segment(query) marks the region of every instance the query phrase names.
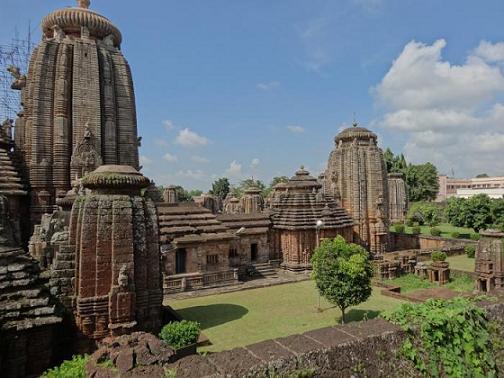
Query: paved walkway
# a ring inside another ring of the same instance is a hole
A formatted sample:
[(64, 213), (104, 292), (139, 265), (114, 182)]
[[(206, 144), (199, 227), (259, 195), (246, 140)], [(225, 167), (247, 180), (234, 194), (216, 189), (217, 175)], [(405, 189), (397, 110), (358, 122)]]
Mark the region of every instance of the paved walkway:
[(259, 288), (291, 283), (296, 282), (305, 281), (310, 279), (310, 272), (304, 273), (295, 273), (281, 270), (277, 270), (277, 277), (265, 278), (260, 278), (247, 281), (232, 285), (213, 288), (203, 289), (188, 292), (184, 292), (165, 295), (164, 298), (165, 305), (169, 305), (169, 300), (179, 299), (183, 299), (199, 297), (233, 292)]

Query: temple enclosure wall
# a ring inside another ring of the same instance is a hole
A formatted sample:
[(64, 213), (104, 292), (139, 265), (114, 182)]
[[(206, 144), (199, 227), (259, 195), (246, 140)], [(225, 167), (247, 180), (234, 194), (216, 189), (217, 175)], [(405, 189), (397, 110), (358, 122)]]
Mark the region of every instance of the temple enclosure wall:
[[(410, 362), (400, 359), (397, 354), (405, 339), (405, 334), (399, 327), (381, 319), (351, 323), (341, 326), (328, 327), (282, 338), (262, 342), (244, 347), (205, 356), (199, 355), (190, 356), (178, 361), (173, 367), (176, 371), (177, 378), (218, 377), (267, 377), (271, 376), (288, 377), (310, 369), (313, 377), (415, 377), (420, 376)], [(504, 322), (504, 302), (487, 305), (488, 318), (501, 324)], [(494, 350), (495, 355), (501, 354), (503, 350)]]
[(392, 232), (389, 235), (390, 250), (393, 251), (409, 250), (413, 249), (432, 250), (441, 250), (451, 254), (464, 253), (464, 247), (468, 245), (473, 245), (477, 247), (478, 243), (477, 241), (462, 239), (454, 239), (418, 234), (417, 235)]

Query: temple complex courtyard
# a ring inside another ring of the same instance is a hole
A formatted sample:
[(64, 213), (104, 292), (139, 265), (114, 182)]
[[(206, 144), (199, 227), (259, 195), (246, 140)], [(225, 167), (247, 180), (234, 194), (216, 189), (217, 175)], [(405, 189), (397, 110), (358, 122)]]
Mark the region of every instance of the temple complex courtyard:
[[(195, 298), (169, 301), (169, 305), (173, 308), (185, 319), (201, 322), (202, 331), (212, 344), (199, 348), (200, 352), (215, 352), (255, 343), (260, 341), (302, 333), (311, 330), (339, 324), (341, 315), (341, 311), (321, 297), (320, 302), (321, 311), (317, 310), (319, 298), (314, 282), (310, 280), (301, 282)], [(378, 316), (382, 311), (391, 310), (400, 305), (403, 301), (381, 295), (379, 288), (374, 288), (370, 299), (360, 305), (349, 309), (347, 315), (347, 322), (373, 318)]]

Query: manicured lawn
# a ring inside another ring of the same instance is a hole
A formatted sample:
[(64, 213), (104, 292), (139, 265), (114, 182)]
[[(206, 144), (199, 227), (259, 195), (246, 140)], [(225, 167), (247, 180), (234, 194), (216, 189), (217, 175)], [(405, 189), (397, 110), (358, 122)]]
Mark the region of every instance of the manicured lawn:
[(447, 261), (449, 262), (450, 266), (450, 268), (463, 271), (474, 272), (475, 264), (475, 260), (476, 259), (467, 257), (467, 255), (463, 254), (465, 255), (459, 255), (447, 257)]
[[(219, 351), (247, 345), (264, 340), (286, 336), (336, 324), (340, 322), (341, 312), (322, 298), (321, 303), (321, 313), (317, 309), (319, 297), (313, 281), (304, 281), (295, 283), (210, 296), (180, 300), (174, 300), (167, 303), (179, 312), (184, 319), (195, 320), (201, 323), (204, 334), (209, 338), (213, 345), (201, 348), (202, 351)], [(353, 321), (376, 317), (382, 311), (392, 309), (399, 305), (402, 301), (380, 295), (380, 289), (376, 288), (368, 301), (360, 305), (347, 310), (347, 321)]]
[[(426, 279), (420, 278), (413, 274), (409, 274), (384, 282), (391, 284), (396, 285), (401, 287), (401, 293), (413, 292), (417, 290), (440, 287), (438, 285), (432, 283)], [(465, 276), (453, 278), (449, 283), (442, 287), (456, 291), (465, 292), (472, 292), (474, 288), (474, 280), (469, 276)]]
[[(451, 233), (456, 232), (460, 234), (473, 234), (475, 233), (472, 228), (458, 227), (452, 225), (448, 223), (442, 223), (438, 225), (437, 224), (436, 228), (440, 228), (441, 233), (440, 237), (451, 238)], [(430, 230), (432, 227), (423, 225), (425, 226), (420, 226), (421, 234), (431, 235)], [(405, 233), (412, 234), (412, 227), (405, 226)], [(395, 231), (393, 224), (391, 227), (391, 231)]]

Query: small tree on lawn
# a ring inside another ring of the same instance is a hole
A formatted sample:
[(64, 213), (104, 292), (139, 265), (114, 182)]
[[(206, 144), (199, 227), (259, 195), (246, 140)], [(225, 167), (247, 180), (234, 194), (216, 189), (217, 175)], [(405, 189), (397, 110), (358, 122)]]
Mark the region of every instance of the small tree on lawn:
[(372, 291), (371, 284), (371, 279), (373, 274), (373, 270), (371, 262), (369, 258), (369, 254), (365, 249), (358, 245), (346, 242), (343, 237), (339, 236), (334, 239), (326, 239), (322, 241), (320, 246), (316, 249), (311, 259), (313, 270), (312, 276), (315, 280), (319, 293), (323, 296), (330, 302), (338, 306), (342, 313), (342, 323), (345, 323), (345, 310), (350, 307), (357, 305), (367, 300), (370, 296)]

